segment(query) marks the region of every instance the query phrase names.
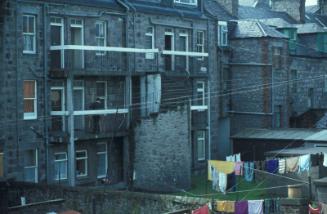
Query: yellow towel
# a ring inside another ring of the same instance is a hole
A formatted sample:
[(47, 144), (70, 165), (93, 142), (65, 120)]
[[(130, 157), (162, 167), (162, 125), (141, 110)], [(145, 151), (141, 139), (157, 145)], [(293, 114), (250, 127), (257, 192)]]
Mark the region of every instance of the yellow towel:
[(235, 202), (233, 201), (216, 201), (216, 210), (220, 212), (233, 213), (235, 212)]
[(212, 180), (212, 176), (211, 167), (214, 167), (218, 172), (226, 174), (230, 174), (234, 172), (235, 168), (235, 162), (224, 161), (210, 160), (208, 162), (208, 180)]

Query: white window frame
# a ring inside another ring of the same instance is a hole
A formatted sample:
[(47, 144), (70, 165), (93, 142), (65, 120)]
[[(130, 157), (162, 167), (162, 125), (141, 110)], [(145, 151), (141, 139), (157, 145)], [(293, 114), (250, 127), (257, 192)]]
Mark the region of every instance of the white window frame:
[[(52, 26), (56, 26), (60, 27), (61, 40), (60, 42), (61, 44), (59, 45), (63, 46), (64, 44), (64, 19), (60, 17), (57, 17), (53, 16), (51, 17), (50, 18), (50, 27)], [(61, 57), (61, 68), (63, 69), (65, 66), (65, 51), (63, 48), (61, 51), (60, 49)], [(60, 22), (52, 22), (51, 20), (52, 18), (56, 19), (60, 19)]]
[[(24, 171), (25, 173), (25, 169), (34, 169), (34, 183), (38, 183), (38, 149), (34, 149), (33, 151), (35, 152), (35, 165), (31, 166), (33, 165), (29, 166), (24, 166)], [(25, 179), (25, 174), (24, 177)]]
[(24, 111), (24, 120), (33, 120), (37, 119), (37, 81), (35, 80), (24, 80), (23, 85), (23, 92), (24, 93), (24, 87), (24, 83), (29, 81), (34, 82), (35, 97), (33, 98), (25, 98), (23, 94), (24, 100), (24, 101), (27, 100), (34, 100), (33, 105), (34, 103), (34, 112), (30, 112), (26, 113)]
[(57, 177), (56, 174), (54, 180), (64, 180), (68, 178), (68, 163), (67, 152), (57, 152), (59, 153), (54, 153), (54, 158), (57, 155), (63, 155), (66, 157), (63, 159), (54, 159), (54, 164), (64, 162), (66, 165), (66, 170), (65, 175), (67, 176), (63, 177), (61, 177), (60, 178), (59, 173)]
[[(52, 111), (52, 108), (51, 111), (51, 115), (58, 113), (64, 114), (66, 110), (65, 105), (66, 107), (65, 96), (65, 88), (62, 86), (54, 86), (56, 87), (51, 87), (50, 92), (53, 90), (60, 90), (62, 94), (62, 107), (61, 105), (62, 110), (58, 112), (59, 111)], [(62, 120), (63, 124), (62, 123), (63, 130), (66, 130), (65, 123), (65, 116), (62, 116)]]
[[(228, 31), (227, 22), (225, 21), (218, 21), (218, 46), (223, 47), (229, 46), (228, 45)], [(226, 37), (226, 43), (223, 43), (223, 38)]]
[[(96, 21), (95, 26), (99, 25), (102, 25), (103, 29), (104, 33), (103, 31), (103, 36), (97, 36), (95, 33), (96, 46), (99, 47), (106, 47), (107, 45), (107, 23), (105, 21), (101, 21), (100, 20)], [(106, 55), (106, 52), (104, 51), (100, 51), (102, 52), (96, 52), (97, 57), (98, 56), (102, 56)], [(98, 44), (98, 40), (103, 38), (104, 42), (103, 46), (101, 46)]]
[[(203, 31), (197, 31), (196, 45), (197, 51), (197, 52), (202, 53), (204, 53), (205, 49), (205, 43), (204, 45), (205, 38), (204, 40), (205, 34), (205, 32)], [(203, 61), (204, 59), (204, 57), (203, 57), (196, 58), (200, 61)], [(199, 44), (199, 35), (202, 35), (202, 38)]]
[[(97, 98), (101, 98), (99, 99), (104, 100), (104, 109), (107, 109), (108, 108), (107, 101), (108, 94), (107, 93), (107, 89), (108, 89), (107, 85), (107, 81), (96, 81), (96, 85), (97, 87), (97, 83), (103, 83), (105, 84), (104, 88), (105, 87), (104, 89), (105, 91), (104, 97), (99, 97), (96, 93)], [(97, 89), (96, 87), (96, 91), (97, 93)]]
[[(205, 93), (205, 81), (197, 81), (196, 84), (196, 93), (199, 94), (197, 93), (202, 93), (202, 105), (199, 106), (206, 106)], [(198, 86), (200, 83), (202, 86), (200, 89)]]
[[(24, 32), (24, 20), (23, 23), (23, 28), (22, 32), (23, 37), (23, 53), (26, 54), (35, 54), (36, 52), (36, 16), (34, 15), (24, 14), (23, 17), (23, 21), (26, 16), (27, 20), (32, 17), (33, 18), (33, 22), (34, 32)], [(32, 45), (33, 50), (26, 50), (24, 49), (25, 47), (24, 38), (25, 34), (27, 36), (33, 36), (33, 47)], [(26, 27), (29, 29), (29, 26)], [(29, 24), (29, 22), (26, 23)]]
[[(151, 49), (154, 49), (155, 48), (155, 44), (154, 31), (154, 27), (152, 26), (150, 27), (148, 27), (147, 30), (150, 29), (151, 29), (151, 32), (146, 31), (145, 36), (147, 37), (151, 37), (152, 44), (151, 45)], [(154, 53), (145, 53), (145, 59), (154, 59)]]
[[(175, 51), (175, 35), (172, 29), (169, 29), (165, 31), (164, 36), (169, 35), (167, 36), (171, 36), (171, 50), (169, 51)], [(174, 71), (175, 69), (175, 56), (173, 55), (169, 56), (171, 57), (171, 71)]]
[[(105, 145), (105, 151), (98, 152), (98, 150), (96, 154), (97, 156), (98, 159), (100, 154), (101, 155), (105, 154), (105, 172), (107, 172), (108, 164), (108, 160), (107, 143), (103, 142), (99, 143), (97, 143), (97, 147), (99, 145)], [(107, 176), (107, 173), (106, 173), (102, 175), (98, 175), (97, 173), (97, 178), (103, 178)]]
[[(176, 3), (182, 4), (189, 5), (197, 6), (198, 2), (197, 0), (174, 0), (175, 4)], [(189, 2), (186, 2), (187, 1)]]
[[(186, 48), (185, 52), (189, 52), (189, 35), (186, 33), (181, 33), (180, 32), (179, 37), (185, 37), (185, 44), (186, 42), (185, 46)], [(188, 73), (189, 69), (189, 56), (185, 56), (186, 58), (186, 70)]]
[[(76, 174), (76, 177), (84, 177), (88, 176), (88, 155), (87, 150), (77, 150), (75, 155), (76, 159), (76, 167), (77, 165), (77, 161), (84, 161), (85, 163), (85, 173), (83, 174)], [(77, 157), (77, 153), (85, 153), (85, 157)], [(77, 168), (76, 169), (77, 171)]]
[[(198, 161), (202, 161), (206, 160), (206, 132), (204, 130), (200, 130), (195, 132), (196, 134), (197, 151), (197, 159)], [(203, 154), (199, 154), (199, 149), (200, 141), (201, 143)]]
[[(82, 42), (81, 46), (84, 46), (85, 43), (84, 38), (85, 35), (83, 34), (85, 33), (84, 30), (84, 21), (81, 19), (75, 19), (75, 18), (70, 20), (70, 30), (71, 32), (71, 28), (80, 28), (81, 30), (81, 44)], [(81, 60), (82, 65), (82, 69), (86, 68), (85, 67), (85, 52), (84, 50), (80, 50), (82, 51), (82, 62)]]

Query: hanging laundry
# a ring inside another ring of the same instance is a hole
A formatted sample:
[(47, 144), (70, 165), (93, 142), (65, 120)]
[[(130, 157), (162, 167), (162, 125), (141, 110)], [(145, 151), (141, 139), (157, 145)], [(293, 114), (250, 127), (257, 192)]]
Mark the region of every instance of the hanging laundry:
[(287, 158), (286, 161), (286, 172), (297, 172), (298, 170), (298, 165), (299, 157), (294, 157), (290, 158)]
[(299, 168), (299, 172), (303, 172), (305, 171), (309, 172), (311, 164), (311, 155), (302, 155), (301, 157), (300, 155), (299, 161), (299, 165), (298, 163), (299, 167), (297, 168)]
[(235, 162), (241, 162), (241, 154), (239, 153), (235, 155)]
[(321, 203), (320, 203), (322, 214), (327, 214), (327, 204)]
[(212, 168), (212, 189), (216, 191), (219, 191), (219, 172), (214, 168)]
[(231, 156), (227, 156), (226, 159), (226, 161), (234, 162), (234, 158), (231, 154)]
[(240, 176), (244, 175), (243, 174), (243, 162), (236, 162), (235, 165), (235, 175)]
[(278, 165), (279, 161), (275, 159), (273, 160), (267, 160), (265, 164), (266, 164), (265, 167), (267, 172), (275, 174), (276, 172), (277, 174), (278, 169)]
[(279, 199), (265, 199), (264, 202), (264, 214), (279, 213), (280, 213), (280, 208)]
[(238, 201), (236, 202), (235, 203), (235, 214), (248, 214), (248, 201)]
[(230, 173), (232, 174), (228, 174), (227, 177), (227, 190), (230, 192), (234, 192), (236, 189), (236, 177), (235, 173)]
[(225, 173), (219, 172), (219, 188), (222, 193), (226, 193), (227, 183), (227, 175)]
[(217, 201), (216, 204), (216, 210), (219, 212), (230, 213), (234, 213), (235, 211), (235, 202), (233, 201)]
[(309, 214), (321, 214), (321, 208), (319, 207), (316, 208), (314, 207), (310, 204), (309, 205)]
[(327, 153), (324, 153), (324, 157), (323, 166), (327, 167)]
[(211, 160), (209, 161), (208, 162), (208, 180), (212, 180), (212, 167), (216, 169), (219, 172), (226, 173), (224, 174), (229, 174), (234, 172), (235, 164), (234, 162), (225, 161)]
[(192, 214), (209, 214), (209, 210), (208, 205), (206, 205), (193, 211), (192, 210)]
[(278, 171), (279, 174), (284, 174), (286, 170), (286, 160), (284, 159), (279, 159), (278, 168), (279, 168)]
[(244, 176), (246, 181), (251, 182), (253, 181), (254, 177), (254, 163), (252, 162), (245, 162), (244, 165)]
[(248, 203), (248, 213), (251, 214), (263, 214), (263, 210), (264, 210), (263, 206), (264, 200), (249, 200)]

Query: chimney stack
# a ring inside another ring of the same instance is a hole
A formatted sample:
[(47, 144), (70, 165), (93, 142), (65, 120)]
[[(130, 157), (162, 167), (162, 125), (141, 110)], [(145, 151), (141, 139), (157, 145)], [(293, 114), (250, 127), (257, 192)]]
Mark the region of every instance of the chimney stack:
[(239, 0), (216, 0), (219, 4), (225, 8), (225, 10), (227, 10), (230, 14), (234, 16), (238, 16), (238, 12)]
[(300, 23), (304, 23), (305, 19), (305, 0), (271, 0), (271, 9), (274, 11), (285, 12), (287, 13), (294, 19), (298, 22)]

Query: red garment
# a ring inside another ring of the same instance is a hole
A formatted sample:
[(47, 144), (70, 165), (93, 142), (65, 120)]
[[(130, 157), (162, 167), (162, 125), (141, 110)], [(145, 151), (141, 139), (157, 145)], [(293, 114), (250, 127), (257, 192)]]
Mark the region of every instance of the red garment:
[(320, 206), (317, 208), (313, 208), (309, 203), (309, 214), (320, 214), (321, 212)]
[(209, 214), (209, 210), (208, 205), (206, 205), (202, 207), (193, 211), (192, 210), (192, 214)]

